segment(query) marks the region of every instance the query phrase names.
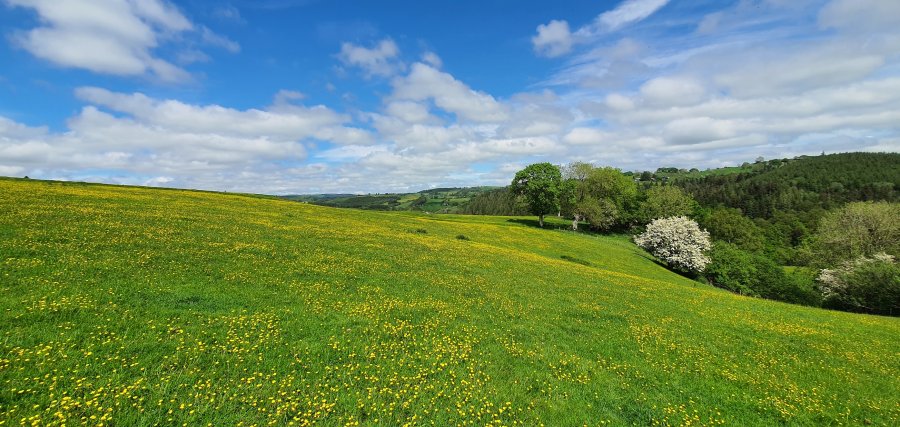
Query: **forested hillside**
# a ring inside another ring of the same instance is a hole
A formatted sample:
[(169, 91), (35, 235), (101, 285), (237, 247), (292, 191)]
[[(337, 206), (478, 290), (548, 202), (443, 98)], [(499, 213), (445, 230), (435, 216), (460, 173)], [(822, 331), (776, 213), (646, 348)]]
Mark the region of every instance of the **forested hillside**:
[(357, 195), (349, 194), (330, 194), (296, 195), (282, 196), (286, 199), (310, 203), (322, 206), (387, 211), (421, 211), (433, 213), (461, 213), (465, 211), (470, 201), (481, 194), (492, 190), (497, 187), (469, 187), (467, 188), (435, 188), (413, 193), (392, 193)]
[(744, 215), (754, 218), (771, 218), (779, 211), (790, 211), (803, 212), (832, 209), (848, 202), (878, 200), (897, 201), (900, 196), (900, 153), (846, 153), (820, 156), (770, 160), (751, 172), (722, 175), (711, 175), (700, 178), (689, 178), (673, 179), (674, 183), (687, 191), (702, 205), (710, 207), (723, 206), (740, 209)]

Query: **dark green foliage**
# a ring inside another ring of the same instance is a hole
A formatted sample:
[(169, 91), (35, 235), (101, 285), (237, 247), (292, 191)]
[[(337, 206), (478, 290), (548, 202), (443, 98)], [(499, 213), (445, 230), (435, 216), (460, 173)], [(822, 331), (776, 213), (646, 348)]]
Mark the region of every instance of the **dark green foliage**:
[(581, 180), (573, 180), (574, 188), (571, 192), (572, 196), (570, 200), (571, 209), (570, 213), (588, 221), (594, 229), (602, 231), (609, 231), (614, 229), (627, 227), (637, 215), (638, 199), (638, 190), (637, 186), (632, 178), (623, 174), (619, 169), (609, 167), (595, 168), (588, 165), (581, 173)]
[(885, 253), (900, 257), (900, 203), (876, 202), (858, 202), (848, 204), (840, 209), (828, 213), (822, 219), (814, 239), (813, 248), (817, 264), (824, 267), (832, 266), (839, 262), (880, 253)]
[(799, 274), (788, 274), (778, 265), (769, 258), (743, 250), (732, 244), (720, 241), (715, 243), (713, 249), (710, 253), (711, 263), (706, 267), (705, 275), (710, 284), (741, 294), (805, 305), (818, 305), (821, 299), (819, 293), (814, 289), (810, 280)]
[(461, 234), (460, 234), (456, 236), (456, 239), (461, 240), (467, 241), (471, 239), (465, 235)]
[(560, 258), (571, 262), (587, 266), (593, 265), (589, 262), (585, 260), (571, 256), (567, 255), (562, 255)]
[(900, 153), (846, 153), (791, 159), (772, 160), (755, 165), (751, 172), (727, 175), (713, 175), (698, 179), (677, 179), (675, 183), (690, 193), (702, 206), (714, 206), (721, 205), (739, 209), (750, 218), (771, 218), (776, 211), (808, 211), (814, 209), (833, 209), (847, 202), (875, 200), (897, 201), (900, 196)]
[(840, 284), (829, 291), (823, 305), (829, 308), (851, 311), (895, 316), (900, 315), (900, 264), (891, 259), (881, 258), (876, 258), (857, 263), (851, 267), (835, 271), (833, 280)]
[(467, 214), (484, 215), (521, 216), (529, 213), (525, 206), (518, 202), (517, 197), (507, 188), (498, 188), (483, 192), (474, 197), (466, 206), (463, 213)]
[(511, 192), (523, 198), (531, 214), (538, 216), (542, 228), (545, 215), (558, 212), (560, 208), (560, 195), (562, 188), (562, 177), (559, 167), (547, 162), (533, 164), (516, 173), (511, 185)]
[(733, 244), (745, 250), (756, 252), (761, 251), (764, 245), (762, 230), (750, 219), (742, 215), (739, 210), (730, 208), (716, 208), (705, 212), (698, 218), (700, 226), (710, 232), (713, 239)]
[(286, 199), (309, 203), (318, 205), (334, 207), (389, 211), (423, 211), (435, 213), (461, 213), (466, 211), (470, 202), (480, 194), (496, 190), (496, 187), (472, 187), (468, 188), (438, 188), (426, 190), (416, 193), (397, 193), (360, 195), (340, 194), (295, 195), (282, 196)]
[(419, 229), (416, 229), (412, 232), (419, 234), (427, 234), (428, 232), (427, 230), (422, 228), (417, 228)]
[(645, 194), (645, 198), (640, 207), (639, 217), (642, 222), (649, 222), (655, 219), (677, 216), (691, 216), (697, 208), (697, 204), (691, 197), (678, 187), (667, 185), (655, 185), (646, 190)]
[(590, 223), (593, 229), (606, 232), (611, 230), (622, 222), (623, 215), (617, 206), (610, 200), (605, 198), (599, 199), (589, 196), (576, 205), (576, 209), (580, 216)]
[(755, 271), (752, 253), (738, 249), (735, 245), (719, 241), (715, 243), (710, 253), (711, 263), (706, 267), (705, 275), (710, 283), (716, 286), (739, 294), (755, 296), (759, 295), (752, 289), (755, 281)]

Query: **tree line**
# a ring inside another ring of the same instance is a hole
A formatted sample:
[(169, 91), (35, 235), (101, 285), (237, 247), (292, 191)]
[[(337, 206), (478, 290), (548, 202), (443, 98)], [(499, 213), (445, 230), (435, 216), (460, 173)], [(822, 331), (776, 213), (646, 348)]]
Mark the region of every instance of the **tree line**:
[(853, 153), (800, 159), (769, 161), (758, 160), (753, 172), (660, 181), (646, 178), (645, 174), (624, 173), (617, 169), (576, 162), (561, 167), (547, 163), (531, 164), (516, 174), (508, 189), (484, 193), (473, 200), (467, 212), (476, 213), (521, 215), (524, 210), (536, 216), (541, 227), (547, 215), (569, 218), (573, 231), (585, 226), (596, 232), (633, 233), (637, 242), (675, 270), (733, 292), (794, 303), (878, 314), (900, 315), (900, 268), (895, 260), (900, 254), (900, 211), (896, 187), (900, 184), (900, 154)]

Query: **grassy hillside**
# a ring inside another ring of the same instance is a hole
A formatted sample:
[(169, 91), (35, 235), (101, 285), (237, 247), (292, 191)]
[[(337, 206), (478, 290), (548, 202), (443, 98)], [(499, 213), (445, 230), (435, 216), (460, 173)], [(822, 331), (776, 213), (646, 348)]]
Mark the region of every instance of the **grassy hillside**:
[(404, 425), (720, 425), (898, 425), (900, 417), (900, 319), (833, 312), (741, 297), (701, 285), (664, 270), (625, 239), (534, 228), (532, 218), (437, 216), (335, 209), (272, 199), (212, 193), (2, 179), (0, 191), (0, 424), (231, 425)]

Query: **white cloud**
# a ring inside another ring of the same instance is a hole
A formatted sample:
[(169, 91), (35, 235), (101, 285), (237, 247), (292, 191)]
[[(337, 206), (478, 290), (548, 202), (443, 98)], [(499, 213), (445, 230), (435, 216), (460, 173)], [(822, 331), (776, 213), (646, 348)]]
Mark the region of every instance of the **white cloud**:
[[(179, 81), (187, 79), (189, 75), (185, 70), (155, 55), (153, 51), (165, 40), (171, 39), (176, 35), (198, 30), (176, 7), (162, 0), (6, 0), (7, 4), (34, 10), (40, 19), (40, 24), (37, 28), (13, 34), (14, 42), (35, 56), (64, 67), (79, 68), (98, 73), (127, 76), (152, 75), (163, 81)], [(236, 43), (214, 33), (206, 27), (199, 27), (202, 42), (222, 47), (232, 52), (238, 51), (240, 47)]]
[(387, 114), (393, 117), (398, 118), (408, 123), (419, 123), (432, 122), (438, 120), (431, 115), (427, 106), (419, 102), (407, 101), (390, 101), (385, 108)]
[(667, 4), (670, 0), (626, 0), (614, 9), (603, 13), (596, 20), (611, 31), (632, 23), (645, 19)]
[(414, 63), (406, 76), (395, 78), (392, 83), (394, 90), (392, 99), (419, 101), (432, 100), (437, 107), (454, 114), (461, 119), (478, 122), (493, 122), (505, 119), (508, 115), (504, 107), (491, 96), (483, 92), (475, 91), (449, 74), (423, 63)]
[(441, 68), (443, 64), (442, 60), (436, 53), (429, 51), (422, 53), (421, 60), (423, 62), (430, 65), (435, 68)]
[[(358, 146), (373, 142), (368, 130), (348, 127), (349, 118), (321, 106), (306, 107), (293, 104), (277, 111), (256, 109), (239, 110), (213, 105), (194, 105), (172, 100), (161, 100), (141, 94), (125, 94), (89, 87), (78, 89), (77, 96), (90, 104), (68, 120), (68, 129), (62, 132), (51, 132), (44, 128), (32, 128), (0, 116), (0, 169), (11, 174), (29, 174), (35, 177), (86, 177), (111, 182), (180, 186), (198, 188), (229, 189), (255, 187), (256, 192), (269, 185), (266, 171), (272, 171), (273, 188), (288, 185), (290, 176), (299, 173), (295, 167), (285, 168), (284, 164), (304, 162), (307, 157), (306, 141), (317, 141)], [(122, 172), (116, 176), (96, 175), (97, 170)], [(256, 184), (249, 180), (248, 176), (256, 177)]]
[[(702, 100), (705, 94), (705, 90), (699, 82), (689, 78), (667, 77), (657, 77), (643, 84), (640, 89), (641, 94), (647, 103), (656, 106), (669, 106), (688, 105), (695, 104)], [(614, 98), (613, 103), (619, 101), (617, 106), (623, 109), (627, 109), (624, 102)], [(611, 100), (607, 98), (608, 103)]]
[(563, 141), (568, 144), (577, 146), (584, 145), (601, 145), (610, 141), (611, 135), (610, 133), (599, 129), (583, 127), (577, 127), (568, 132), (563, 138)]
[(594, 40), (600, 35), (615, 31), (625, 26), (645, 19), (667, 4), (670, 0), (626, 0), (615, 8), (605, 12), (596, 17), (592, 23), (582, 26), (576, 31), (572, 32), (568, 22), (563, 20), (552, 20), (548, 23), (539, 25), (536, 30), (537, 34), (531, 39), (535, 52), (539, 55), (549, 57), (557, 57), (569, 53), (576, 44), (582, 44)]
[(553, 20), (546, 24), (542, 24), (537, 27), (537, 34), (532, 38), (532, 42), (535, 52), (542, 56), (555, 57), (563, 55), (570, 52), (574, 42), (567, 22), (560, 20)]
[(398, 59), (400, 51), (395, 42), (389, 38), (385, 38), (370, 48), (365, 47), (346, 42), (342, 44), (341, 50), (337, 55), (338, 59), (346, 65), (360, 68), (365, 72), (367, 77), (376, 76), (385, 77), (393, 75), (403, 69), (403, 65)]
[(892, 30), (896, 32), (900, 27), (900, 2), (893, 0), (833, 0), (821, 10), (818, 16), (819, 24), (826, 28), (836, 28), (844, 30), (868, 32), (875, 30)]

